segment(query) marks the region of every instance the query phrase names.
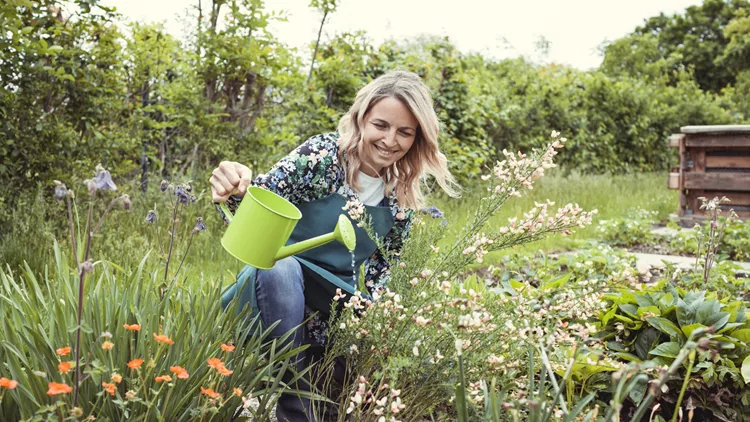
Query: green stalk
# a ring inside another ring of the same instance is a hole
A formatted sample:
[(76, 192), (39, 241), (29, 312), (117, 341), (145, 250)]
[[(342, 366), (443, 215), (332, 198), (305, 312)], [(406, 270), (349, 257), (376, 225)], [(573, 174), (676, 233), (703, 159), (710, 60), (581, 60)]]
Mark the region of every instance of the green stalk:
[(689, 362), (687, 372), (683, 382), (673, 415), (672, 422), (676, 422), (680, 407), (683, 400), (686, 389), (690, 379), (691, 375), (696, 354), (696, 350), (691, 350), (689, 357)]

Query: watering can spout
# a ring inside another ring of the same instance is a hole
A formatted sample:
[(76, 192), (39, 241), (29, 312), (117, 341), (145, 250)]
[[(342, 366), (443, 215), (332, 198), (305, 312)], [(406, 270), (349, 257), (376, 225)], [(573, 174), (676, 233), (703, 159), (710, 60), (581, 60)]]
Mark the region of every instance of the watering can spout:
[(279, 249), (274, 259), (275, 261), (304, 252), (315, 247), (321, 246), (334, 240), (338, 241), (344, 245), (348, 250), (353, 250), (356, 246), (356, 236), (352, 224), (347, 217), (344, 214), (340, 215), (336, 226), (334, 232), (322, 235), (282, 247)]

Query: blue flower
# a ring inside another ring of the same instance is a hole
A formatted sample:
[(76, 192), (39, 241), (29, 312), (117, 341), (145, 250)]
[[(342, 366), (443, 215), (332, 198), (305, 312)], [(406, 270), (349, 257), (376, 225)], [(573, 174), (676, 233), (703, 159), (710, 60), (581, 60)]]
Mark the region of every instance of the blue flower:
[(157, 216), (155, 211), (154, 210), (150, 210), (147, 215), (145, 219), (146, 222), (149, 223), (154, 223), (156, 220)]
[(206, 227), (204, 221), (201, 217), (197, 217), (195, 226), (192, 232), (196, 234), (201, 231), (205, 231)]
[(195, 196), (189, 193), (190, 191), (190, 186), (182, 184), (176, 187), (174, 193), (177, 198), (178, 202), (184, 205), (188, 205), (196, 200)]
[(434, 206), (430, 206), (430, 207), (421, 209), (420, 212), (424, 214), (430, 214), (433, 219), (439, 218), (443, 218), (444, 217), (444, 213)]
[(97, 165), (96, 169), (97, 173), (95, 178), (94, 183), (97, 189), (103, 190), (107, 190), (116, 191), (117, 187), (112, 180), (110, 172), (104, 169), (101, 165)]
[(54, 195), (56, 199), (61, 200), (65, 199), (68, 195), (68, 192), (66, 186), (60, 182), (56, 180), (55, 179), (55, 184), (56, 184), (55, 188)]

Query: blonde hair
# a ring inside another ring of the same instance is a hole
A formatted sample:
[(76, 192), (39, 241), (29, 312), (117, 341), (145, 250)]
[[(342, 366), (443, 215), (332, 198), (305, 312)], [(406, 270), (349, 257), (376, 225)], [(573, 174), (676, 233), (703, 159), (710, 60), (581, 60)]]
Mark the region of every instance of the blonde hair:
[(359, 147), (363, 139), (362, 131), (365, 116), (376, 103), (385, 98), (392, 97), (401, 101), (416, 117), (418, 124), (414, 143), (405, 156), (384, 170), (383, 178), (386, 184), (386, 194), (390, 195), (395, 188), (400, 207), (415, 209), (424, 207), (424, 195), (422, 191), (422, 182), (429, 176), (433, 176), (439, 185), (449, 196), (457, 197), (459, 188), (447, 166), (447, 159), (438, 147), (439, 123), (428, 87), (418, 75), (405, 71), (390, 71), (377, 78), (358, 91), (356, 98), (349, 110), (341, 119), (338, 126), (340, 137), (338, 154), (340, 162), (345, 163), (346, 180), (349, 185), (359, 190), (357, 179), (362, 164), (359, 154)]

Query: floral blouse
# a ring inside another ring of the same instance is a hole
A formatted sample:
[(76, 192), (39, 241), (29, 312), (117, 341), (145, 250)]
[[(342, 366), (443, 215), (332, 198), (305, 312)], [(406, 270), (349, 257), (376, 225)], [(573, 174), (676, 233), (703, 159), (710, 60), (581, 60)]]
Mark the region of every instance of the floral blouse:
[[(250, 184), (272, 191), (285, 198), (295, 205), (323, 198), (334, 192), (339, 193), (350, 201), (359, 199), (358, 193), (346, 182), (344, 169), (338, 158), (338, 134), (334, 132), (313, 136), (274, 165), (267, 173), (258, 175)], [(414, 215), (414, 210), (398, 207), (397, 194), (393, 192), (379, 204), (390, 207), (394, 220), (393, 227), (383, 240), (384, 247), (390, 252), (398, 254), (409, 231)], [(366, 262), (364, 276), (366, 286), (370, 293), (384, 289), (390, 279), (390, 268), (381, 251), (377, 250)], [(315, 315), (308, 325), (308, 331), (313, 340), (322, 345), (326, 343), (325, 330), (328, 324)], [(233, 196), (226, 203), (233, 213), (241, 200)], [(221, 209), (219, 214), (228, 222)]]

